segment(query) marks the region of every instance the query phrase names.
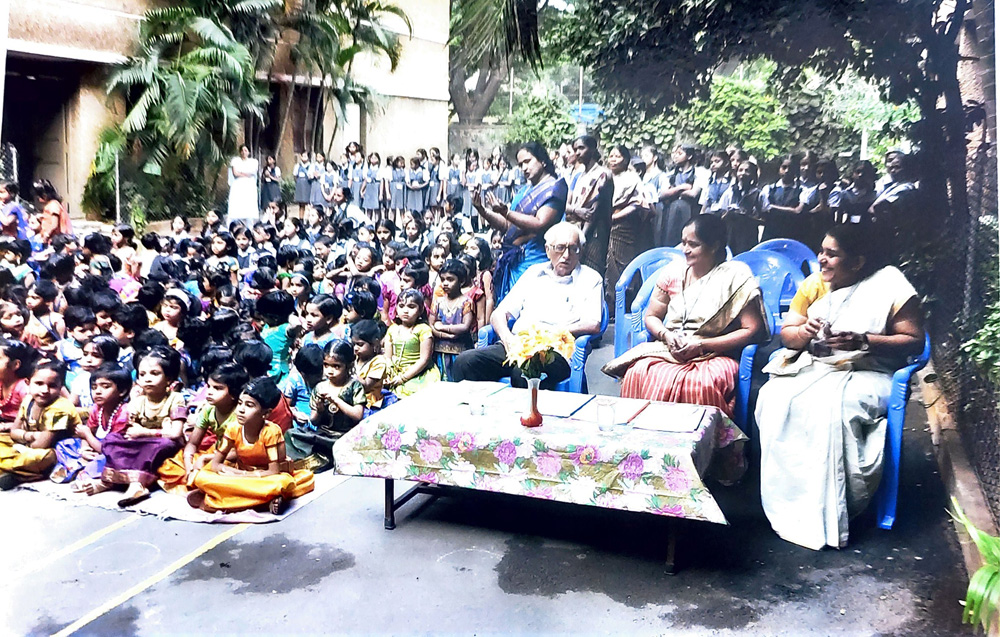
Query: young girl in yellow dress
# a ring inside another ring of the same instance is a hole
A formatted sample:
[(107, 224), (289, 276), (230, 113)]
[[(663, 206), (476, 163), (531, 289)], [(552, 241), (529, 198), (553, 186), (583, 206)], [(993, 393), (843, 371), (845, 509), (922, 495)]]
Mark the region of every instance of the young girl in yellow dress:
[(427, 314), (424, 295), (417, 289), (406, 289), (400, 295), (397, 302), (396, 322), (390, 326), (384, 340), (383, 350), (390, 356), (391, 370), (390, 377), (384, 385), (400, 397), (412, 395), (429, 384), (441, 380), (437, 367), (433, 363), (434, 339), (431, 328), (427, 323)]
[(29, 399), (22, 403), (16, 421), (11, 424), (0, 425), (0, 490), (9, 490), (22, 482), (41, 480), (57, 461), (53, 448), (60, 440), (69, 436), (81, 422), (72, 403), (61, 395), (66, 373), (66, 366), (58, 361), (46, 361), (36, 366), (28, 383)]
[[(285, 454), (284, 440), (280, 427), (266, 420), (267, 416), (280, 400), (280, 390), (271, 378), (258, 378), (248, 383), (239, 398), (236, 409), (236, 422), (227, 426), (221, 442), (209, 466), (194, 472), (188, 483), (197, 490), (190, 491), (187, 498), (190, 505), (208, 511), (236, 511), (265, 505), (275, 516), (283, 511), (289, 500), (311, 492), (314, 487), (314, 475), (308, 470), (292, 470)], [(230, 451), (236, 451), (236, 467), (223, 463)]]

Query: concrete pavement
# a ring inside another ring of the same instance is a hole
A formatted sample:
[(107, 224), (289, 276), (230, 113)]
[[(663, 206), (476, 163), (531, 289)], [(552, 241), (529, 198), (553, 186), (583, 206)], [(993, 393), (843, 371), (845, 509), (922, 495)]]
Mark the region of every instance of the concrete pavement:
[[(680, 522), (679, 573), (670, 577), (663, 568), (665, 519), (481, 493), (464, 494), (433, 500), (420, 495), (398, 512), (396, 531), (382, 530), (382, 481), (354, 478), (342, 484), (281, 523), (230, 528), (157, 519), (66, 504), (20, 490), (0, 495), (5, 511), (2, 537), (7, 570), (0, 588), (0, 632), (15, 635), (46, 635), (76, 627), (80, 635), (340, 633), (539, 633), (744, 634), (951, 635), (968, 631), (959, 624), (966, 580), (956, 538), (945, 512), (946, 498), (931, 451), (922, 409), (910, 408), (907, 426), (898, 521), (892, 532), (875, 529), (870, 515), (855, 523), (848, 549), (814, 552), (783, 542), (773, 534), (761, 512), (754, 475), (735, 488), (712, 487), (732, 526)], [(617, 393), (616, 385), (596, 371), (610, 355), (610, 338), (589, 364), (592, 392)]]

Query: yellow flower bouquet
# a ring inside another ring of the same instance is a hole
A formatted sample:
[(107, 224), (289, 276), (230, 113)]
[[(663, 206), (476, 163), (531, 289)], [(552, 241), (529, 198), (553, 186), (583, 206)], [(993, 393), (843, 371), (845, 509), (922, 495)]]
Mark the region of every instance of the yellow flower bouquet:
[(544, 367), (553, 362), (557, 353), (561, 354), (568, 362), (574, 353), (575, 341), (574, 337), (567, 330), (553, 331), (533, 325), (517, 336), (517, 345), (507, 352), (506, 362), (519, 368), (524, 376), (528, 378), (540, 378)]

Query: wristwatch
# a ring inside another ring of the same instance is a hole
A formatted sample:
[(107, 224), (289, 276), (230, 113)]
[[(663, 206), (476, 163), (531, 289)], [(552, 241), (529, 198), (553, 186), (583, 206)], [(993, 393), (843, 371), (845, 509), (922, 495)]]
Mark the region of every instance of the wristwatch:
[(870, 348), (870, 344), (869, 339), (867, 333), (863, 333), (861, 336), (862, 341), (860, 347), (860, 351), (867, 352)]

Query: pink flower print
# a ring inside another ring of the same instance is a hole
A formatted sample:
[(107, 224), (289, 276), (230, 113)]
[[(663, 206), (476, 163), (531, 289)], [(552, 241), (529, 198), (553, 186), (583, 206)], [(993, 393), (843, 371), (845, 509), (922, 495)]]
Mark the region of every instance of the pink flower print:
[(397, 429), (391, 427), (381, 438), (381, 442), (384, 448), (389, 451), (396, 452), (400, 449), (402, 444), (401, 437)]
[(624, 478), (631, 481), (635, 481), (642, 477), (644, 470), (644, 463), (642, 457), (638, 454), (632, 453), (623, 459), (619, 465), (619, 470)]
[(736, 431), (734, 427), (728, 426), (721, 423), (717, 429), (716, 438), (716, 443), (718, 447), (725, 447), (736, 438)]
[(424, 473), (416, 475), (416, 480), (427, 483), (436, 484), (439, 482), (437, 473)]
[(553, 500), (555, 496), (552, 487), (546, 486), (538, 486), (527, 491), (525, 495), (536, 498)]
[(683, 508), (680, 504), (672, 504), (670, 505), (663, 505), (658, 508), (656, 512), (673, 517), (686, 517)]
[(664, 481), (668, 491), (675, 494), (686, 493), (690, 488), (690, 479), (681, 467), (667, 467), (664, 476)]
[(517, 453), (516, 446), (510, 441), (504, 440), (494, 449), (494, 455), (501, 464), (509, 466), (513, 465), (516, 459)]
[(430, 463), (436, 463), (442, 458), (442, 446), (436, 440), (424, 439), (418, 442), (417, 446), (420, 458), (425, 462)]
[(546, 452), (535, 456), (535, 463), (538, 470), (541, 475), (551, 478), (557, 476), (561, 469), (562, 460), (560, 456), (552, 452)]
[(574, 463), (578, 465), (590, 465), (595, 464), (598, 460), (598, 453), (596, 448), (590, 445), (586, 445), (578, 448), (571, 456)]
[(464, 432), (454, 437), (449, 443), (450, 447), (457, 453), (463, 453), (471, 450), (475, 448), (475, 440), (473, 434), (468, 432)]

